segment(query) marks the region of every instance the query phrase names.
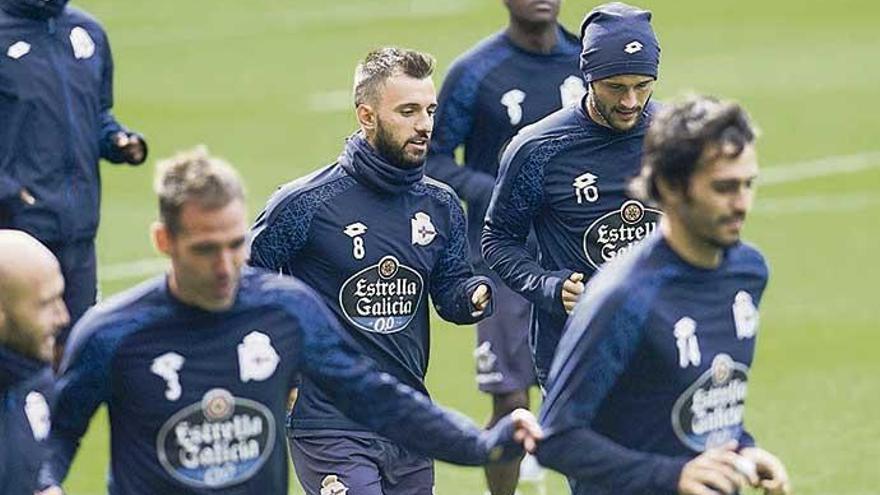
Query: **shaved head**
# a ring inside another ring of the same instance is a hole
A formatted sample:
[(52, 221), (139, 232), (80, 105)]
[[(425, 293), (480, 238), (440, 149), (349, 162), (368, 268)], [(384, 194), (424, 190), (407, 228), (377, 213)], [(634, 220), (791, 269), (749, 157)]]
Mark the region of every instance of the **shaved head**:
[(62, 300), (64, 283), (59, 264), (53, 254), (41, 243), (24, 232), (13, 230), (0, 230), (0, 344), (31, 358), (47, 361), (51, 359), (55, 334), (69, 323), (69, 316)]

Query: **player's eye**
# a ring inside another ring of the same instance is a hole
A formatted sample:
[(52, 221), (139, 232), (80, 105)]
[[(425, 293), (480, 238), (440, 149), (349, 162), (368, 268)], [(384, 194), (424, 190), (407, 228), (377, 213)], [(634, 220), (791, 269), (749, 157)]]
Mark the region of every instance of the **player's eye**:
[(713, 188), (716, 192), (720, 193), (725, 194), (735, 193), (739, 187), (739, 183), (735, 181), (724, 181), (722, 182), (717, 182), (713, 184)]
[(197, 255), (203, 256), (210, 255), (217, 251), (217, 246), (208, 244), (199, 244), (192, 247), (192, 251)]

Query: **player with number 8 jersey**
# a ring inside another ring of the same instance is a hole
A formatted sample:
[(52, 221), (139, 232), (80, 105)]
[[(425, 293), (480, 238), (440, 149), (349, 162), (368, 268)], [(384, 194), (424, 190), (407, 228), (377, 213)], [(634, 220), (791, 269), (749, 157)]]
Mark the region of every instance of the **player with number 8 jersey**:
[[(489, 301), (492, 284), (488, 278), (474, 275), (467, 258), (466, 221), (457, 196), (449, 187), (424, 176), (423, 171), (436, 100), (430, 70), (434, 60), (416, 52), (390, 48), (371, 53), (358, 69), (355, 97), (361, 131), (350, 137), (336, 162), (281, 188), (258, 218), (253, 229), (250, 264), (300, 278), (316, 290), (363, 349), (385, 371), (412, 388), (427, 394), (423, 381), (427, 370), (430, 346), (428, 294), (442, 319), (461, 324), (473, 323), (491, 312)], [(365, 438), (374, 440), (382, 438), (347, 418), (306, 377), (289, 422), (295, 468), (307, 491), (320, 485), (318, 474), (308, 472), (307, 459), (314, 453), (316, 438)], [(409, 466), (399, 477), (414, 479), (420, 493), (430, 493), (434, 479), (430, 460), (422, 459)], [(344, 465), (338, 474), (352, 493), (373, 493), (346, 474)], [(387, 73), (381, 73), (382, 67), (394, 67)]]

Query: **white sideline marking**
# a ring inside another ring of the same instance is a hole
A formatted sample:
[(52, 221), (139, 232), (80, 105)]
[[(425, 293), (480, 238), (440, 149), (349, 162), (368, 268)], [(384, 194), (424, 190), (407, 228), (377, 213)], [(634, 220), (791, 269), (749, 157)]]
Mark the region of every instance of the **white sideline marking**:
[(787, 183), (845, 173), (855, 173), (874, 168), (880, 167), (880, 151), (872, 151), (857, 154), (834, 156), (782, 165), (762, 168), (759, 184), (763, 186)]
[(146, 258), (134, 261), (124, 262), (106, 265), (99, 267), (99, 280), (103, 282), (123, 280), (139, 277), (148, 277), (165, 271), (168, 265), (168, 260), (165, 258)]
[(857, 211), (880, 204), (880, 195), (867, 193), (828, 195), (810, 195), (785, 198), (776, 198), (760, 199), (760, 193), (755, 205), (754, 214), (763, 215), (777, 215), (800, 214), (814, 212), (828, 212)]
[(332, 113), (346, 111), (353, 111), (354, 107), (352, 91), (344, 89), (342, 90), (336, 90), (314, 93), (309, 96), (308, 105), (310, 111), (321, 113)]
[[(875, 168), (880, 168), (880, 150), (856, 154), (836, 156), (764, 168), (760, 180), (761, 186), (769, 186), (846, 173), (855, 173)], [(862, 192), (857, 194), (821, 195), (798, 196), (787, 198), (777, 198), (757, 199), (755, 213), (771, 215), (826, 211), (853, 211), (880, 204), (880, 195)], [(99, 267), (99, 279), (103, 282), (111, 282), (155, 275), (164, 271), (169, 264), (166, 258), (146, 258), (144, 259), (107, 265)], [(332, 91), (312, 96), (311, 102), (331, 106), (335, 104), (342, 105), (343, 91)], [(348, 108), (350, 95), (345, 91), (344, 99)]]

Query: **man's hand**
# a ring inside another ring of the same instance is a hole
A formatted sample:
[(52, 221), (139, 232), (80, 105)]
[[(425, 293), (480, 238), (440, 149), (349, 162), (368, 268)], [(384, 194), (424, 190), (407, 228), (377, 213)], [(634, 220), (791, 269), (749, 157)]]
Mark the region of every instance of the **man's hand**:
[(144, 142), (135, 134), (131, 134), (121, 131), (115, 134), (112, 139), (114, 145), (121, 153), (127, 163), (135, 165), (142, 164), (146, 157), (146, 147)]
[(741, 450), (739, 455), (753, 462), (757, 469), (757, 473), (760, 479), (757, 483), (753, 483), (752, 486), (763, 489), (765, 493), (772, 495), (788, 495), (792, 493), (790, 481), (786, 469), (780, 460), (772, 454), (762, 449), (755, 447), (749, 447)]
[(474, 318), (480, 316), (486, 309), (491, 299), (491, 291), (488, 285), (484, 284), (480, 284), (474, 291), (471, 296), (471, 300), (474, 310), (471, 314)]
[(574, 272), (568, 279), (563, 282), (562, 291), (562, 301), (567, 314), (571, 314), (581, 295), (584, 292), (585, 286), (583, 282), (584, 276), (582, 273)]
[(511, 413), (511, 418), (515, 427), (514, 440), (522, 445), (525, 451), (534, 454), (538, 442), (543, 439), (543, 432), (534, 415), (527, 409), (520, 408), (515, 410)]
[(749, 485), (756, 486), (758, 479), (754, 472), (748, 473), (748, 469), (743, 469), (738, 466), (743, 466), (742, 457), (734, 451), (736, 447), (736, 442), (731, 442), (718, 448), (710, 449), (693, 459), (685, 465), (681, 473), (678, 484), (678, 494), (683, 495), (733, 495)]

